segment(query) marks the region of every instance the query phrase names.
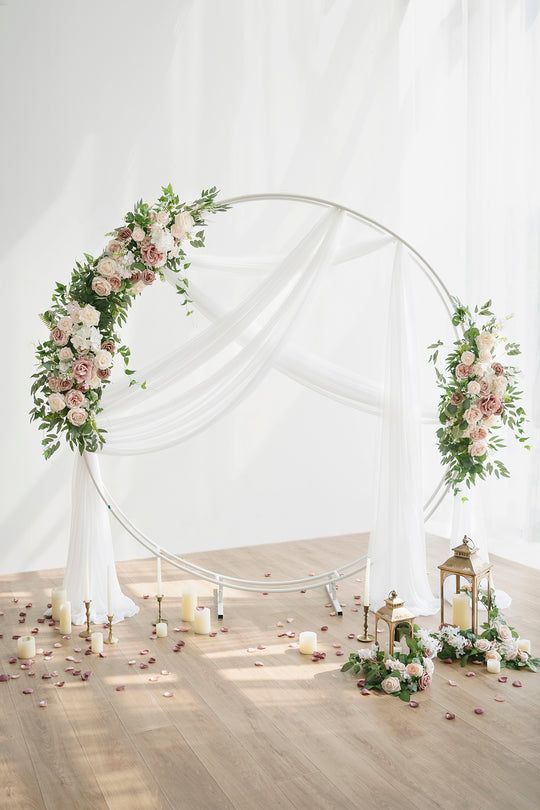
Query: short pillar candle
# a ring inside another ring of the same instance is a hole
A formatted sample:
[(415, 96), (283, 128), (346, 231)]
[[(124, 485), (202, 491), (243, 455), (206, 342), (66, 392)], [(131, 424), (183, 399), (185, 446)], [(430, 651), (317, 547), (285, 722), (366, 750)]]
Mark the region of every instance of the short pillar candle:
[(311, 655), (317, 651), (317, 634), (312, 631), (304, 631), (299, 634), (299, 646), (298, 648), (300, 653), (306, 655)]
[(20, 659), (30, 659), (35, 657), (36, 653), (35, 638), (31, 635), (25, 635), (17, 639), (17, 657)]
[(168, 634), (167, 623), (163, 622), (158, 622), (155, 627), (156, 631), (156, 636), (159, 638), (163, 638), (167, 637)]
[(211, 631), (211, 613), (209, 608), (205, 607), (196, 607), (193, 626), (194, 633), (208, 635)]
[(57, 587), (52, 589), (51, 597), (52, 611), (52, 619), (55, 621), (59, 621), (60, 617), (60, 609), (61, 605), (67, 601), (67, 594), (66, 589), (61, 587)]
[(494, 674), (499, 674), (501, 670), (501, 665), (499, 659), (487, 659), (486, 664), (487, 668), (487, 672)]
[(195, 618), (195, 611), (197, 607), (197, 595), (192, 585), (185, 585), (182, 592), (181, 615), (182, 621), (188, 621), (193, 622)]
[(94, 653), (103, 653), (103, 643), (104, 645), (103, 637), (103, 633), (95, 631), (91, 635), (91, 651)]
[(62, 634), (71, 634), (72, 630), (71, 621), (71, 602), (67, 601), (61, 605), (60, 610), (59, 629)]

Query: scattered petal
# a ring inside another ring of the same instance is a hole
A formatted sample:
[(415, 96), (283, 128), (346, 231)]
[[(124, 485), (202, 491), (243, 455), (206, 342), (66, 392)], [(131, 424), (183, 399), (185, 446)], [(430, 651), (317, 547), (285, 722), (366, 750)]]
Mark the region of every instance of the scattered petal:
[(132, 659), (127, 662), (129, 666), (135, 665), (137, 661)]
[(144, 596), (143, 594), (143, 599), (145, 600), (149, 599), (149, 594), (145, 594)]
[(170, 698), (174, 696), (174, 693), (170, 691), (165, 691), (167, 692), (163, 692), (162, 695), (167, 698)]
[(371, 694), (371, 691), (368, 689), (364, 687), (361, 691), (361, 694), (365, 696)]
[(294, 618), (290, 617), (286, 619), (287, 623), (292, 623), (294, 620)]
[(342, 645), (340, 643), (334, 642), (332, 646), (335, 648), (341, 648)]
[(245, 650), (249, 653), (252, 653), (256, 651), (258, 649), (254, 647), (250, 647)]
[(98, 654), (100, 658), (104, 658), (107, 657), (105, 653), (102, 652)]
[(287, 632), (283, 632), (276, 635), (278, 636), (276, 637), (281, 638), (286, 637), (288, 635)]
[(445, 717), (448, 720), (454, 720), (455, 718), (455, 714), (450, 712), (446, 712)]
[(265, 647), (267, 646), (261, 644), (257, 645), (257, 649), (259, 650), (263, 650), (267, 648)]
[(15, 664), (17, 662), (17, 658), (15, 657), (10, 657), (9, 659), (9, 663), (11, 664)]
[[(148, 660), (148, 663), (151, 664), (156, 663), (156, 658), (152, 657), (151, 656)], [(180, 645), (178, 646), (182, 646), (184, 645)]]
[(209, 633), (209, 637), (213, 638), (217, 636), (217, 631), (213, 631)]
[(502, 683), (506, 683), (508, 680), (508, 676), (501, 676), (498, 678), (498, 682)]
[(154, 682), (159, 680), (159, 676), (155, 675), (151, 676), (150, 676), (148, 680), (151, 682)]
[(494, 700), (497, 702), (505, 702), (506, 698), (501, 695), (495, 695)]
[(126, 687), (124, 686), (126, 685), (119, 685), (115, 687), (115, 691), (120, 692), (120, 691), (124, 691)]
[(227, 627), (221, 627), (220, 630), (220, 632), (224, 633), (228, 633), (229, 632), (229, 628)]
[(42, 675), (42, 679), (46, 680), (52, 678), (52, 675), (49, 673), (45, 673)]
[(254, 664), (255, 666), (260, 667), (264, 666), (264, 663), (262, 661), (258, 660), (259, 661), (255, 661)]
[(165, 675), (163, 676), (170, 674), (169, 671), (165, 670), (161, 670), (161, 675)]
[(522, 687), (523, 685), (521, 681), (522, 680), (516, 680), (512, 682), (512, 686), (518, 688)]
[(269, 592), (262, 592), (263, 597), (264, 596), (268, 595)]
[(22, 693), (26, 695), (32, 694), (35, 691), (31, 688), (27, 688), (27, 689), (22, 690)]
[[(451, 664), (453, 663), (453, 659), (451, 658), (445, 658), (447, 659), (442, 659), (443, 663), (447, 664)], [(451, 718), (449, 719), (453, 719), (455, 718)]]
[(74, 650), (75, 654), (76, 652), (77, 654), (81, 652), (81, 648), (79, 647), (75, 647)]
[(63, 645), (59, 642), (55, 642), (53, 645), (54, 648), (61, 648), (62, 646)]
[(142, 655), (148, 655), (150, 651), (147, 649), (143, 649), (145, 650), (141, 650), (139, 654)]
[(73, 676), (77, 676), (81, 675), (81, 671), (82, 670), (78, 669), (79, 670), (73, 669), (72, 674)]
[(474, 710), (474, 713), (478, 715), (482, 715), (486, 712), (485, 711), (484, 709), (480, 707), (476, 707)]
[(365, 686), (366, 679), (364, 678), (360, 678), (357, 682), (357, 687), (361, 688)]
[(45, 700), (41, 700), (38, 705), (39, 705), (40, 708), (46, 708), (47, 706), (47, 701)]
[(477, 673), (470, 671), (466, 673), (466, 677), (475, 677)]
[(448, 685), (452, 687), (456, 687), (457, 685), (457, 683), (456, 682), (452, 680), (448, 680)]
[(321, 626), (320, 630), (324, 632), (328, 630), (328, 626), (326, 625), (322, 625), (324, 626)]
[(356, 638), (355, 637), (354, 633), (349, 633), (347, 637), (347, 638), (352, 640), (352, 639)]
[(337, 649), (335, 653), (337, 657), (338, 656), (343, 656), (344, 654), (343, 650), (339, 649)]
[(328, 614), (333, 617), (334, 616), (336, 616), (336, 611), (332, 611)]
[(144, 669), (148, 668), (148, 664), (143, 662), (139, 664), (140, 669)]
[(408, 704), (411, 708), (418, 708), (419, 704), (416, 700), (410, 700)]
[(304, 589), (300, 590), (301, 595), (302, 594), (305, 594), (306, 593), (306, 589)]
[(268, 578), (269, 576), (270, 578), (271, 574), (272, 573), (268, 572), (264, 574), (264, 577)]
[(10, 678), (13, 679), (18, 679), (20, 677), (20, 673), (15, 673), (17, 674), (11, 674)]
[(88, 681), (92, 674), (92, 672), (90, 671), (86, 671), (81, 674), (81, 680), (86, 681)]
[(276, 624), (276, 627), (283, 627), (284, 625), (284, 623), (280, 621), (279, 620)]
[(7, 682), (10, 678), (10, 676), (8, 674), (0, 673), (0, 682)]

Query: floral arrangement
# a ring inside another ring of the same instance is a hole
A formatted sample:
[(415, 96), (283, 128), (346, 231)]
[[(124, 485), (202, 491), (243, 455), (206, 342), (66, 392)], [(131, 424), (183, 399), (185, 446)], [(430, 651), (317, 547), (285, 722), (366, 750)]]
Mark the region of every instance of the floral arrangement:
[[(502, 666), (513, 669), (527, 668), (535, 673), (540, 665), (540, 659), (533, 657), (525, 650), (519, 648), (519, 633), (507, 623), (502, 613), (496, 605), (492, 591), (492, 599), (487, 621), (482, 626), (483, 633), (476, 635), (470, 630), (463, 630), (453, 625), (444, 625), (435, 633), (431, 634), (434, 641), (439, 647), (437, 654), (441, 660), (459, 660), (463, 667), (471, 662), (485, 662), (490, 659), (500, 660)], [(480, 591), (480, 599), (484, 605), (488, 605), (487, 591)], [(464, 587), (461, 591), (468, 592), (470, 588)]]
[[(84, 261), (76, 263), (69, 284), (56, 283), (51, 306), (41, 317), (49, 331), (49, 338), (36, 347), (37, 369), (31, 389), (34, 405), (30, 413), (45, 435), (42, 441), (44, 455), (47, 459), (58, 449), (62, 434), (72, 449), (94, 452), (104, 445), (106, 431), (98, 426), (96, 419), (102, 409), (100, 402), (104, 388), (109, 382), (115, 353), (122, 355), (125, 373), (130, 376), (135, 372), (129, 368), (130, 349), (120, 341), (118, 330), (125, 322), (133, 300), (158, 278), (163, 280), (166, 269), (178, 275), (177, 290), (189, 316), (188, 280), (185, 274), (190, 264), (183, 247), (188, 243), (195, 248), (204, 245), (207, 214), (226, 210), (228, 206), (216, 202), (217, 188), (203, 190), (199, 199), (190, 204), (182, 202), (169, 185), (162, 188), (162, 194), (153, 206), (140, 200), (125, 217), (124, 223), (107, 235), (112, 237), (98, 258), (85, 253)], [(130, 384), (137, 384), (133, 376)]]
[(516, 380), (518, 369), (497, 356), (501, 349), (508, 358), (520, 354), (518, 343), (507, 341), (502, 332), (502, 325), (491, 311), (491, 300), (471, 311), (454, 298), (455, 307), (452, 320), (455, 326), (461, 327), (463, 337), (455, 341), (446, 359), (445, 372), (441, 373), (437, 366), (442, 341), (438, 341), (429, 347), (433, 351), (428, 360), (434, 363), (441, 395), (439, 405), (439, 420), (442, 426), (437, 430), (438, 444), (446, 470), (446, 481), (457, 495), (463, 482), (469, 488), (488, 475), (509, 477), (509, 472), (501, 460), (491, 457), (505, 445), (497, 432), (503, 424), (514, 433), (517, 440), (529, 448), (523, 426), (526, 418), (524, 410), (519, 404), (522, 393), (519, 389)]
[(409, 652), (398, 652), (391, 656), (376, 645), (369, 650), (359, 650), (350, 654), (349, 659), (342, 667), (342, 671), (351, 671), (354, 675), (363, 674), (361, 686), (366, 690), (373, 690), (396, 696), (409, 703), (412, 695), (425, 689), (430, 685), (434, 669), (432, 658), (440, 651), (440, 642), (415, 624), (413, 635), (406, 638)]

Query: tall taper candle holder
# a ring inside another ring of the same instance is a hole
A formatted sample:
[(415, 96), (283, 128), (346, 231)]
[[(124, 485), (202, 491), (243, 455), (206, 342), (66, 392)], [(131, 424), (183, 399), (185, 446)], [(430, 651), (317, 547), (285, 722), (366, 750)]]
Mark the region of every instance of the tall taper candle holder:
[(364, 628), (363, 635), (357, 635), (357, 641), (364, 643), (369, 643), (374, 641), (374, 636), (368, 633), (368, 621), (369, 605), (364, 605)]
[(153, 627), (157, 626), (155, 625), (162, 622), (164, 623), (168, 623), (167, 619), (162, 617), (162, 610), (161, 605), (163, 597), (163, 593), (162, 595), (156, 595), (156, 597), (158, 604), (158, 616), (156, 621), (151, 623)]
[(84, 600), (85, 607), (86, 611), (86, 629), (79, 633), (79, 637), (85, 638), (89, 638), (91, 636), (90, 623), (90, 610), (91, 600)]
[(112, 645), (116, 644), (119, 640), (113, 636), (112, 627), (113, 615), (107, 615), (108, 623), (108, 637), (104, 641), (105, 644)]

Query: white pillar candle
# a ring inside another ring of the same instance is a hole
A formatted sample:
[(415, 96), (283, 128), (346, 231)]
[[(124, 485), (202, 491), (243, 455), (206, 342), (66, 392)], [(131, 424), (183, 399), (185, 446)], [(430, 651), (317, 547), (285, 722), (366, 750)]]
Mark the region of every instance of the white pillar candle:
[(521, 638), (519, 638), (517, 643), (518, 649), (518, 650), (526, 652), (530, 654), (531, 650), (531, 643), (529, 639)]
[(487, 659), (486, 663), (487, 667), (487, 672), (494, 674), (499, 674), (501, 670), (501, 665), (499, 660), (493, 659)]
[(157, 581), (156, 586), (157, 584), (156, 596), (163, 596), (162, 576), (161, 571), (161, 559), (158, 555), (156, 558), (157, 572)]
[(209, 608), (205, 607), (196, 607), (193, 625), (194, 632), (197, 634), (203, 634), (208, 635), (211, 631), (211, 613)]
[(167, 637), (168, 633), (167, 623), (163, 622), (160, 622), (156, 624), (156, 634), (158, 638), (162, 638)]
[(61, 587), (57, 587), (52, 589), (51, 597), (52, 609), (52, 617), (54, 621), (59, 621), (60, 617), (60, 607), (67, 599), (67, 593), (65, 589)]
[(195, 615), (195, 611), (197, 607), (197, 596), (192, 585), (185, 585), (182, 594), (181, 615), (182, 621), (194, 621)]
[(112, 570), (111, 566), (107, 566), (107, 616), (113, 616), (112, 599)]
[(61, 605), (60, 610), (60, 618), (59, 629), (62, 634), (71, 634), (72, 630), (71, 621), (71, 601), (66, 601)]
[(364, 583), (363, 606), (370, 606), (370, 574), (371, 562), (370, 558), (367, 558), (366, 565)]
[(91, 637), (91, 651), (94, 653), (102, 653), (103, 651), (104, 640), (103, 639), (103, 632), (92, 632)]
[(471, 614), (471, 606), (469, 596), (465, 593), (456, 593), (453, 598), (453, 618), (452, 623), (460, 627), (460, 629), (465, 630), (470, 628), (472, 619)]
[(299, 646), (298, 648), (300, 653), (306, 655), (311, 655), (317, 651), (317, 633), (310, 631), (305, 631), (299, 633)]
[(34, 658), (36, 653), (35, 638), (31, 635), (25, 635), (17, 639), (17, 657), (20, 659), (29, 659)]

